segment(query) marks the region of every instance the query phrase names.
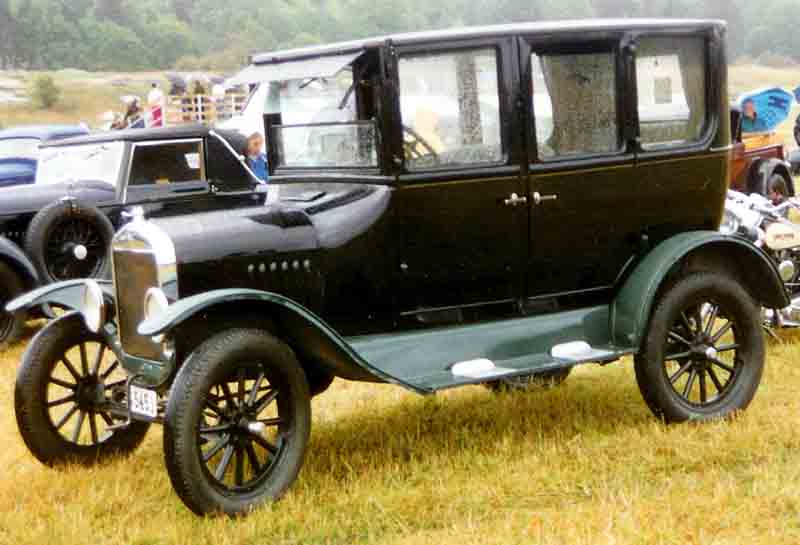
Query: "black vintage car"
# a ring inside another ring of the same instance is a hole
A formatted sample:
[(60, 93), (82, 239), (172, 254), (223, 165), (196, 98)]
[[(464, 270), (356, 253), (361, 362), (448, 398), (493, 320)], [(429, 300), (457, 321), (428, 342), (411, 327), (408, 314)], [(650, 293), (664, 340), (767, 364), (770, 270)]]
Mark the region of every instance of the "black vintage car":
[(33, 455), (49, 466), (73, 460), (88, 464), (137, 448), (152, 421), (164, 424), (164, 459), (175, 490), (193, 512), (239, 514), (282, 495), (299, 474), (310, 431), (311, 397), (324, 391), (334, 378), (392, 383), (421, 394), (471, 384), (523, 389), (538, 381), (562, 381), (576, 364), (612, 362), (632, 354), (638, 384), (649, 408), (667, 423), (722, 418), (746, 408), (755, 395), (763, 370), (765, 350), (757, 304), (780, 309), (789, 302), (772, 260), (745, 240), (717, 233), (725, 200), (732, 148), (726, 87), (725, 24), (717, 21), (622, 20), (536, 23), (400, 35), (255, 56), (239, 79), (271, 82), (264, 110), (276, 203), (161, 218), (139, 209), (112, 241), (113, 281), (77, 280), (41, 288), (10, 303), (11, 311), (53, 303), (77, 310), (50, 323), (32, 340), (21, 364), (14, 396), (20, 432)]
[[(138, 204), (154, 217), (214, 209), (228, 209), (262, 203), (264, 198), (251, 192), (257, 184), (239, 159), (244, 140), (238, 133), (226, 131), (213, 132), (202, 126), (185, 126), (175, 128), (99, 133), (51, 143), (42, 147), (36, 183), (32, 185), (0, 189), (0, 306), (27, 290), (53, 282), (79, 278), (107, 278), (110, 274), (110, 262), (107, 250), (115, 230), (126, 221), (123, 212), (126, 206)], [(0, 310), (0, 346), (17, 339), (25, 322), (26, 313), (11, 314)]]

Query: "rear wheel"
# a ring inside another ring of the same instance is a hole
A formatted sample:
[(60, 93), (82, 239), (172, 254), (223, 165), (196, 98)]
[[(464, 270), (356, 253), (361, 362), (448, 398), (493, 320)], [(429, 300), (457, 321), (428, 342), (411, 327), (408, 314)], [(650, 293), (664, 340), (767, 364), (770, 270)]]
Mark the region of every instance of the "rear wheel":
[(722, 418), (746, 408), (754, 396), (761, 379), (765, 356), (764, 343), (758, 309), (746, 291), (737, 281), (726, 275), (713, 272), (698, 272), (689, 275), (678, 281), (663, 293), (652, 315), (649, 328), (640, 353), (635, 358), (636, 378), (644, 399), (654, 414), (668, 422)]
[(166, 465), (174, 488), (186, 505), (197, 514), (223, 513), (230, 515), (246, 514), (263, 503), (279, 499), (296, 478), (302, 464), (309, 434), (311, 413), (309, 389), (303, 370), (289, 347), (263, 330), (233, 329), (216, 335), (198, 347), (179, 372), (169, 398), (165, 420), (164, 449)]
[(89, 331), (78, 314), (69, 314), (50, 323), (36, 335), (27, 348), (17, 376), (15, 391), (15, 409), (18, 426), (25, 444), (38, 460), (50, 466), (68, 463), (93, 464), (111, 456), (125, 454), (134, 450), (145, 437), (149, 424), (135, 421), (126, 429), (110, 430), (110, 427), (124, 420), (124, 395), (126, 375), (116, 357), (106, 344), (102, 336)]

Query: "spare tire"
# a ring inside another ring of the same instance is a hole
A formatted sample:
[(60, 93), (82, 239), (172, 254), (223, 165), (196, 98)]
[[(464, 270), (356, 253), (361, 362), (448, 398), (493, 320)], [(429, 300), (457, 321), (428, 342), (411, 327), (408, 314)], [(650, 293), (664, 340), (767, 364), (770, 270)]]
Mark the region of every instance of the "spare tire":
[(42, 283), (47, 283), (72, 279), (106, 277), (110, 271), (109, 248), (114, 232), (114, 228), (108, 217), (95, 207), (68, 198), (57, 201), (40, 210), (31, 221), (25, 234), (24, 248), (41, 278)]

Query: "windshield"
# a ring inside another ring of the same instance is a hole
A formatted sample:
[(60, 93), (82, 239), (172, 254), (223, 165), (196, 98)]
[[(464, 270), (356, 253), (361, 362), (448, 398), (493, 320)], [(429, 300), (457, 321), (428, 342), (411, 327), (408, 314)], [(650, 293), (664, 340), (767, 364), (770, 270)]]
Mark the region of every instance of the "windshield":
[(119, 176), (124, 148), (124, 142), (106, 142), (108, 143), (62, 147), (44, 148), (41, 153), (36, 179), (36, 184), (53, 184), (69, 181), (97, 181), (116, 186)]
[(13, 139), (0, 140), (0, 160), (7, 159), (25, 159), (36, 160), (38, 156), (38, 148), (41, 140), (34, 138), (11, 138)]
[[(356, 96), (372, 88), (368, 82), (368, 76), (361, 76), (359, 85), (354, 84), (353, 67), (348, 65), (332, 76), (276, 81), (265, 84), (265, 113), (281, 113), (281, 124), (273, 127), (270, 135), (278, 151), (277, 167), (326, 168), (361, 168), (378, 166), (378, 130), (369, 107), (360, 112), (356, 106)], [(309, 73), (313, 73), (314, 63), (318, 61), (309, 60)]]

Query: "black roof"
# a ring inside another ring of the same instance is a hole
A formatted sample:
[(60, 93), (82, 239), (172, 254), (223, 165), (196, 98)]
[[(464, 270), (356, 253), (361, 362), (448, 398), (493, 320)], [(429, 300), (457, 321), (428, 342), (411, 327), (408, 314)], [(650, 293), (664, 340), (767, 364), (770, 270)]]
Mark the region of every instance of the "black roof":
[(299, 58), (343, 54), (380, 46), (390, 40), (396, 45), (420, 44), (488, 37), (523, 34), (575, 33), (595, 31), (613, 31), (636, 30), (724, 28), (726, 24), (723, 20), (701, 19), (678, 19), (621, 18), (617, 19), (587, 19), (556, 21), (548, 21), (467, 27), (444, 30), (403, 33), (316, 46), (256, 54), (252, 58), (253, 64), (263, 64), (276, 63)]
[(48, 143), (41, 147), (55, 147), (118, 141), (125, 141), (136, 142), (191, 138), (201, 138), (208, 135), (210, 128), (201, 124), (191, 124), (172, 127), (166, 127), (143, 129), (134, 129), (103, 131), (97, 132), (87, 135)]

